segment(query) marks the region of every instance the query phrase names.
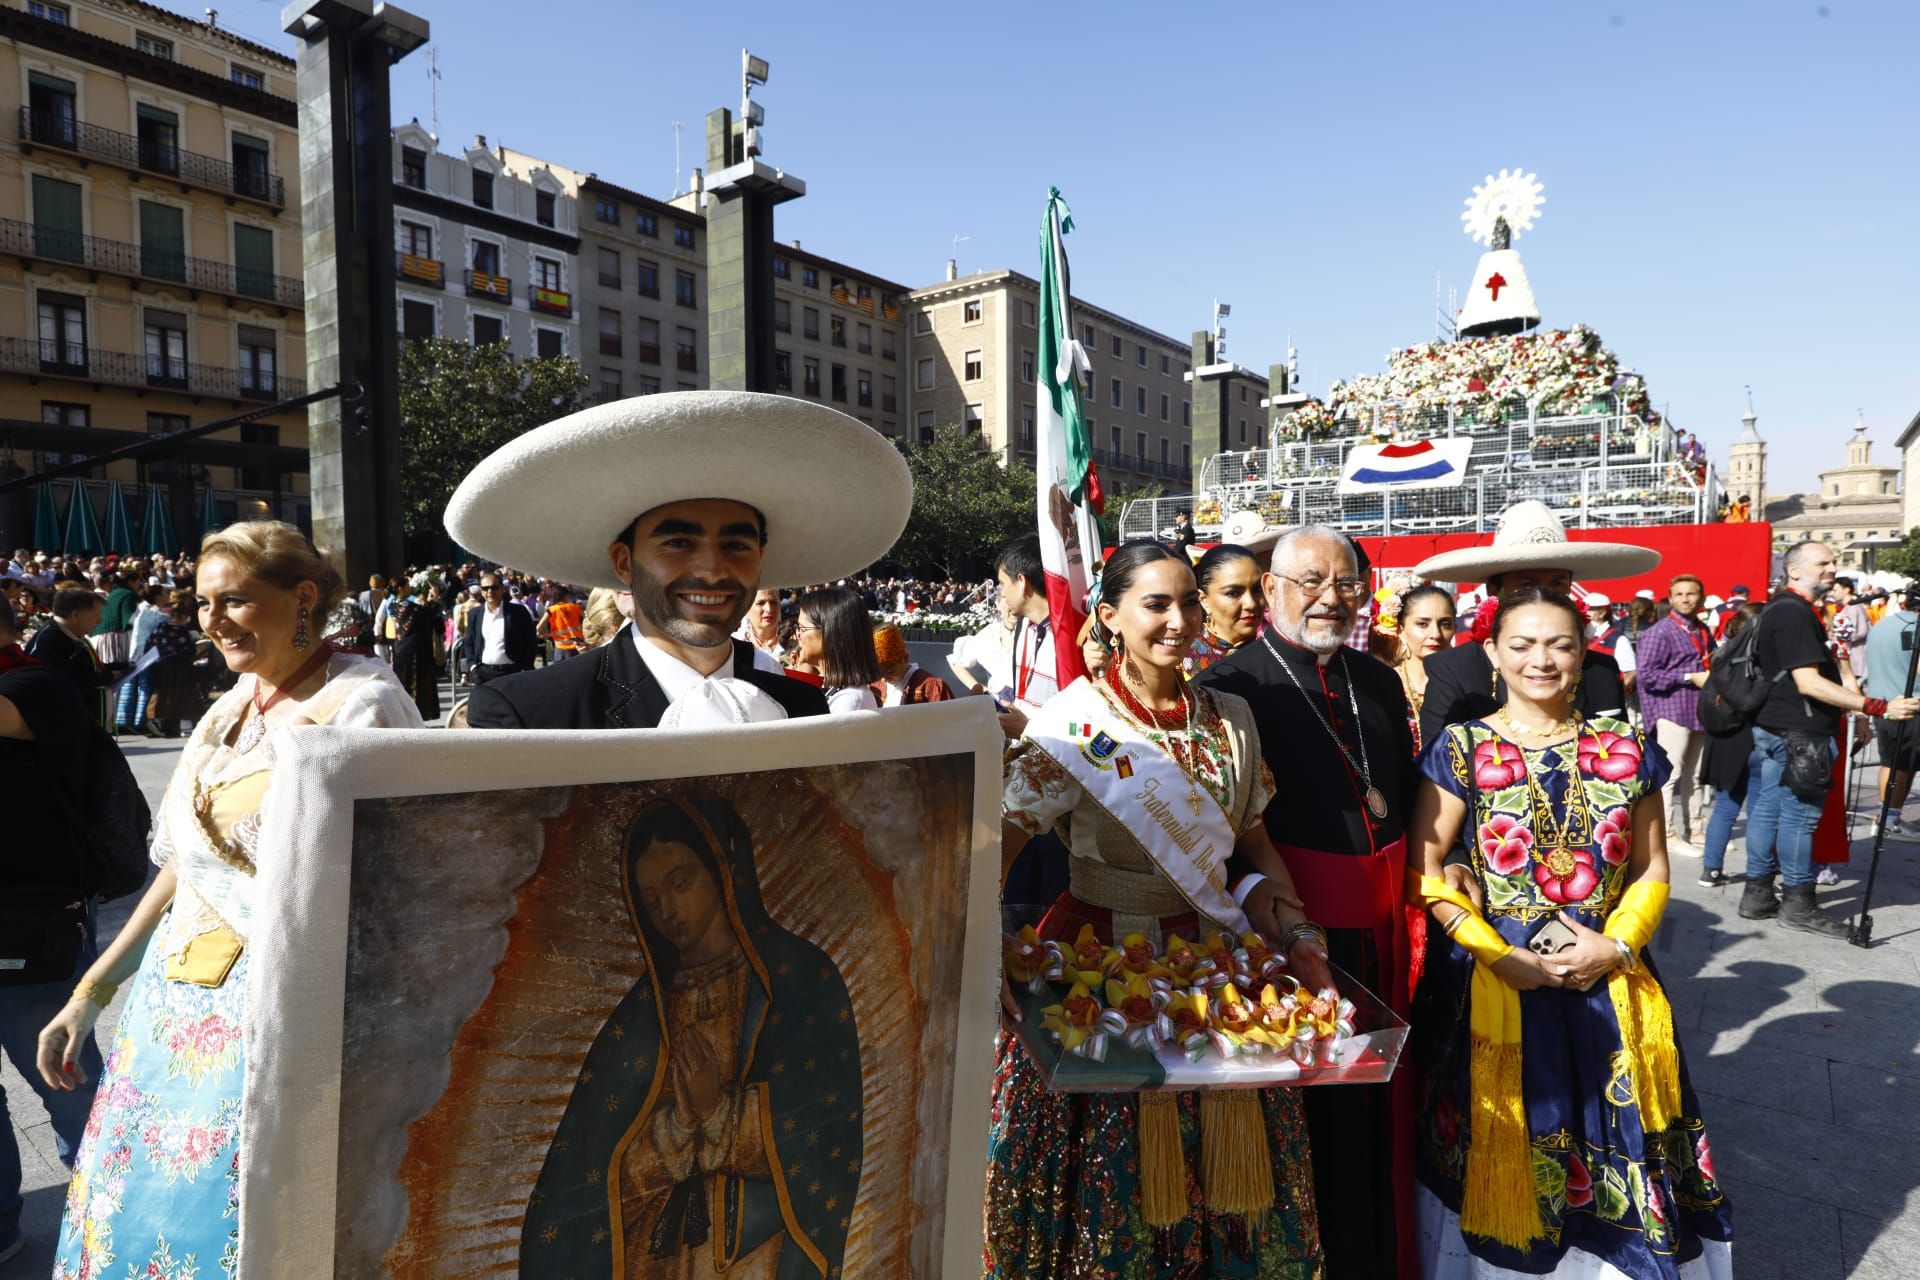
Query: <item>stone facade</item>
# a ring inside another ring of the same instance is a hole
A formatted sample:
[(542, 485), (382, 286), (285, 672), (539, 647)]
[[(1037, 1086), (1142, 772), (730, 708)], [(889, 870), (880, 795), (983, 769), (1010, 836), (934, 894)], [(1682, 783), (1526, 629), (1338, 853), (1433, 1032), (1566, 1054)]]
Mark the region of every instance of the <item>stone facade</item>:
[(489, 149), (483, 136), (458, 156), (440, 152), (435, 137), (415, 121), (393, 130), (397, 319), (403, 339), (442, 337), (473, 343), (505, 342), (515, 357), (580, 356), (580, 310), (575, 301), (581, 253), (577, 202), (559, 175), (540, 163), (503, 148)]
[(1817, 539), (1832, 547), (1842, 567), (1871, 568), (1874, 548), (1900, 538), (1905, 530), (1899, 468), (1873, 464), (1865, 423), (1857, 423), (1847, 446), (1847, 464), (1821, 473), (1818, 493), (1769, 497), (1765, 508), (1777, 551), (1805, 539)]
[[(0, 9), (0, 104), (8, 124), (0, 135), (0, 224), (0, 418), (24, 468), (37, 469), (305, 393), (305, 355), (294, 65), (288, 57), (217, 28), (152, 6), (104, 0), (63, 0)], [(307, 524), (307, 417), (302, 410), (227, 430), (188, 444), (174, 460), (97, 467), (88, 480), (97, 507), (106, 480), (123, 482), (137, 522), (147, 486), (172, 483), (175, 534), (182, 542), (196, 542), (205, 489), (212, 488), (221, 519), (276, 516)]]

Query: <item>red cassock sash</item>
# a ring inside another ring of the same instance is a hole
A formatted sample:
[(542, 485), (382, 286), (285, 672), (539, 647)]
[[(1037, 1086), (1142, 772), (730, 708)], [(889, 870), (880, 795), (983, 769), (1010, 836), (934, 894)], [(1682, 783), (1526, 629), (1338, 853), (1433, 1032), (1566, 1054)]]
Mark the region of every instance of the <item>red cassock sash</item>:
[[(1405, 840), (1399, 839), (1369, 855), (1332, 853), (1275, 842), (1311, 920), (1327, 928), (1370, 931), (1387, 988), (1377, 994), (1400, 1018), (1409, 1017), (1413, 958), (1404, 910)], [(1412, 1277), (1419, 1273), (1416, 1247), (1413, 1164), (1415, 1103), (1412, 1065), (1404, 1056), (1389, 1085), (1393, 1154), (1392, 1177), (1401, 1276)]]

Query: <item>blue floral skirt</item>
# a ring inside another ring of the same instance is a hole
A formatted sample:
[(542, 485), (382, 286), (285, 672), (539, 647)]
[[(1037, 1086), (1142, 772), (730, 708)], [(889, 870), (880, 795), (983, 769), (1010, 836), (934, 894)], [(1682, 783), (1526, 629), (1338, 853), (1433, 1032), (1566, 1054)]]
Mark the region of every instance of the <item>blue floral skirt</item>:
[(53, 1280), (132, 1276), (185, 1280), (232, 1274), (237, 1266), (239, 1142), (244, 1071), (242, 1034), (249, 953), (244, 950), (219, 988), (167, 981), (160, 939), (167, 936), (168, 923), (161, 921), (114, 1032), (105, 1070), (73, 1169)]

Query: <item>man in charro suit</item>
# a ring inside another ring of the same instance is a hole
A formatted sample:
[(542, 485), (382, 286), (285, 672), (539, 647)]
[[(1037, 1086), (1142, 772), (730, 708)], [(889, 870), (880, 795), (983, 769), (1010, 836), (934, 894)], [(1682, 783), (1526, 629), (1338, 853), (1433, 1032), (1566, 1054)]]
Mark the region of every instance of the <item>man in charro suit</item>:
[[(906, 463), (885, 438), (843, 413), (787, 397), (738, 392), (686, 392), (640, 397), (583, 410), (518, 438), (481, 463), (462, 483), (447, 508), (447, 528), (456, 541), (491, 560), (571, 584), (632, 591), (634, 625), (576, 660), (493, 679), (475, 688), (466, 710), (475, 728), (679, 728), (768, 721), (827, 712), (821, 690), (785, 675), (773, 659), (732, 635), (761, 586), (799, 586), (851, 576), (884, 556), (905, 526), (913, 489)], [(859, 493), (858, 503), (828, 496)]]

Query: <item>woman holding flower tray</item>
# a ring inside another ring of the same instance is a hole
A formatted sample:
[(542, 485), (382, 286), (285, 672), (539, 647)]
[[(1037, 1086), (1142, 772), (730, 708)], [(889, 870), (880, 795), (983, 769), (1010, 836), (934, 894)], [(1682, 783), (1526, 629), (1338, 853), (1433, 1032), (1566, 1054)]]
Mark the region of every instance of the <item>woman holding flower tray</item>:
[[(1506, 688), (1506, 702), (1486, 719), (1448, 726), (1422, 756), (1423, 781), (1408, 834), (1423, 901), (1453, 944), (1430, 966), (1413, 1019), (1421, 1098), (1417, 1152), (1422, 1263), (1429, 1280), (1534, 1275), (1635, 1280), (1731, 1276), (1730, 1209), (1716, 1176), (1704, 1125), (1675, 1040), (1671, 1007), (1646, 949), (1668, 901), (1668, 877), (1661, 795), (1670, 767), (1662, 751), (1622, 719), (1578, 716), (1572, 701), (1584, 650), (1582, 614), (1568, 598), (1543, 587), (1527, 587), (1502, 597), (1484, 648)], [(1474, 872), (1474, 893), (1459, 893), (1441, 880), (1443, 859), (1460, 845)]]
[[(1180, 1036), (1220, 1036), (1229, 1044), (1255, 1030), (1257, 987), (1244, 1002), (1227, 986), (1211, 1016), (1183, 979), (1169, 984), (1164, 1020), (1152, 1012), (1148, 983), (1258, 932), (1311, 993), (1330, 986), (1323, 933), (1308, 920), (1260, 819), (1272, 791), (1250, 712), (1240, 697), (1187, 684), (1181, 664), (1204, 624), (1199, 590), (1186, 561), (1154, 541), (1120, 546), (1105, 566), (1098, 622), (1114, 640), (1114, 656), (1101, 677), (1076, 680), (1037, 711), (1010, 752), (1003, 804), (1008, 864), (1029, 837), (1058, 828), (1070, 849), (1070, 889), (1054, 903), (1025, 946), (1052, 941), (1083, 975), (1046, 1014), (1068, 1051), (1086, 1046), (1100, 1001), (1083, 982), (1099, 987), (1110, 1020), (1131, 1022), (1129, 988), (1149, 1007), (1140, 1020)], [(1306, 1280), (1323, 1274), (1306, 1130), (1297, 1089), (1227, 1089), (1198, 1093), (1055, 1093), (1017, 1036), (1003, 1035), (995, 1078), (987, 1198), (988, 1278), (1236, 1276)], [(1243, 910), (1224, 886), (1227, 854), (1237, 853), (1276, 882)], [(1010, 979), (1034, 978), (1010, 956)], [(1010, 1017), (1021, 1017), (1009, 991), (1002, 994)]]

